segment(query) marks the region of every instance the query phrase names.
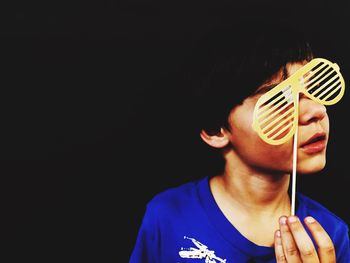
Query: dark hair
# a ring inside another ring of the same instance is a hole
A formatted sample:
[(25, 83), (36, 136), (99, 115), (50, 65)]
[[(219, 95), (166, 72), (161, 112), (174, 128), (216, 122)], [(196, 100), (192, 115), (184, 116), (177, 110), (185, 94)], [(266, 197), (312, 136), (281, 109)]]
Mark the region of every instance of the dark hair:
[(199, 45), (195, 46), (195, 60), (192, 67), (195, 73), (192, 77), (192, 85), (196, 102), (196, 112), (199, 128), (205, 130), (211, 134), (216, 134), (222, 126), (228, 128), (227, 122), (228, 116), (233, 107), (243, 102), (243, 100), (251, 95), (258, 87), (269, 79), (289, 62), (294, 62), (306, 60), (310, 60), (313, 55), (310, 45), (303, 32), (296, 29), (290, 26), (281, 26), (273, 24), (261, 23), (258, 24), (254, 23), (250, 25), (238, 25), (226, 27), (216, 28), (199, 41)]

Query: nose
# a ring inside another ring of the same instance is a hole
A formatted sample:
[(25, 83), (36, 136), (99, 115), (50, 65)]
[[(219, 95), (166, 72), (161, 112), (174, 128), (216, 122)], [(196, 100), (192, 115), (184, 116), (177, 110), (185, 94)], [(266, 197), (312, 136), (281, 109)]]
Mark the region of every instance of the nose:
[(307, 125), (313, 122), (317, 122), (322, 120), (322, 119), (326, 117), (327, 114), (325, 106), (308, 98), (305, 96), (300, 96), (299, 105), (299, 125)]

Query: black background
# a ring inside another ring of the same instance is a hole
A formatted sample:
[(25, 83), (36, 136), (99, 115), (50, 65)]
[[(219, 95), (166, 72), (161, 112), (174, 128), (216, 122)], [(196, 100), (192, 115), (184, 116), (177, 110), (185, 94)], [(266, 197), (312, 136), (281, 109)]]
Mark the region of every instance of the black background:
[[(1, 234), (4, 249), (12, 258), (6, 262), (18, 262), (18, 258), (34, 259), (38, 262), (80, 262), (88, 260), (95, 262), (127, 262), (135, 241), (146, 203), (157, 193), (168, 188), (215, 172), (215, 165), (220, 163), (200, 140), (195, 128), (191, 99), (184, 83), (191, 49), (202, 36), (213, 28), (259, 17), (279, 23), (294, 23), (312, 36), (317, 48), (329, 59), (338, 63), (346, 81), (350, 78), (349, 41), (346, 21), (350, 8), (348, 4), (313, 1), (268, 2), (264, 1), (238, 3), (234, 1), (139, 1), (100, 1), (92, 2), (56, 1), (14, 2), (3, 8), (1, 31), (1, 146)], [(348, 161), (349, 138), (348, 133), (349, 96), (347, 92), (341, 102), (328, 109), (331, 121), (331, 136), (328, 151), (327, 167), (320, 173), (298, 178), (298, 189), (322, 203), (350, 224), (350, 214), (347, 203), (349, 190)]]

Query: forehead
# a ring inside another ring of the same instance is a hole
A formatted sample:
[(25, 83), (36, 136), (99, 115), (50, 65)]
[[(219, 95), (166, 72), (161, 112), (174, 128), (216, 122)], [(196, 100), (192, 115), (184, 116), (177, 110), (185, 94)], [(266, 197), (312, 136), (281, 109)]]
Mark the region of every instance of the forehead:
[(287, 71), (288, 75), (287, 77), (291, 76), (292, 75), (298, 70), (306, 64), (307, 64), (308, 61), (304, 61), (300, 62), (288, 63), (286, 66)]
[(295, 62), (290, 62), (285, 65), (285, 67), (280, 68), (274, 75), (260, 86), (257, 88), (257, 92), (268, 89), (270, 89), (285, 80), (306, 64), (307, 64), (308, 61), (304, 60), (305, 61)]

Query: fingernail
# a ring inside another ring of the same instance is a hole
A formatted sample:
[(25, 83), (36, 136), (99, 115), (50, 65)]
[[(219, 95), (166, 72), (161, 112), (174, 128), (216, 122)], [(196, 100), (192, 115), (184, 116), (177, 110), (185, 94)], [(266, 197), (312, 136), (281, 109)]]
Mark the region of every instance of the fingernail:
[(315, 221), (315, 219), (313, 217), (309, 216), (305, 218), (305, 221), (308, 223), (314, 223)]
[(281, 236), (280, 230), (277, 230), (276, 232), (276, 236), (278, 237), (282, 237)]
[(298, 219), (294, 216), (290, 216), (288, 219), (289, 223), (295, 223), (297, 220)]
[(285, 217), (281, 217), (280, 220), (280, 224), (286, 224), (287, 218)]

